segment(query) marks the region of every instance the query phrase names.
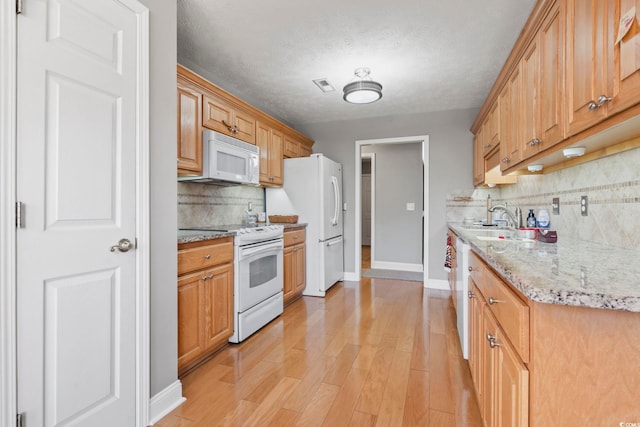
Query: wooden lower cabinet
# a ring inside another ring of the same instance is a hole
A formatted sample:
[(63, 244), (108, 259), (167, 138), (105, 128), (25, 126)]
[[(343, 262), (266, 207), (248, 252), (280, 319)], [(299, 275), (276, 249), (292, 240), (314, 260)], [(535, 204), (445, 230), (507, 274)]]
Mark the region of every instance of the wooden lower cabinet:
[(287, 304), (301, 296), (306, 286), (306, 256), (305, 233), (304, 228), (285, 230), (284, 237), (285, 246), (283, 251), (284, 273), (284, 289), (283, 293), (284, 303)]
[(178, 257), (178, 371), (181, 376), (227, 343), (228, 338), (233, 334), (233, 241), (231, 237), (209, 241), (189, 243), (179, 246)]
[(625, 420), (637, 420), (639, 415), (640, 390), (637, 386), (640, 382), (640, 313), (604, 309), (540, 303), (529, 300), (500, 278), (496, 272), (471, 251), (470, 262), (472, 270), (469, 281), (469, 366), (483, 421), (485, 427), (499, 426), (504, 427), (591, 425), (595, 426), (618, 425)]

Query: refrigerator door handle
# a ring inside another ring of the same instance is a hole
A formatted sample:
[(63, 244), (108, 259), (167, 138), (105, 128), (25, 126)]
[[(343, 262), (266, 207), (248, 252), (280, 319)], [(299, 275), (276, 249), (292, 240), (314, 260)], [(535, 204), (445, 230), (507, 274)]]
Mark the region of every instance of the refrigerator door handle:
[(326, 245), (328, 247), (339, 244), (343, 243), (342, 242), (342, 238), (341, 238), (331, 241), (327, 242)]
[(332, 186), (334, 193), (334, 215), (332, 219), (331, 220), (332, 225), (337, 225), (338, 223), (338, 219), (340, 202), (340, 198), (338, 186), (338, 181), (337, 177), (333, 176), (331, 177), (332, 181)]

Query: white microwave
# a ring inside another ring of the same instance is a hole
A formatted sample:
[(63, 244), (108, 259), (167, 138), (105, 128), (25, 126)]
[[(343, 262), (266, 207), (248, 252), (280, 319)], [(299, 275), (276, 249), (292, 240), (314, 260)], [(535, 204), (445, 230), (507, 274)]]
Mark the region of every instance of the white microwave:
[(208, 129), (203, 131), (203, 176), (179, 176), (178, 181), (184, 181), (219, 184), (225, 185), (240, 184), (259, 185), (259, 147)]

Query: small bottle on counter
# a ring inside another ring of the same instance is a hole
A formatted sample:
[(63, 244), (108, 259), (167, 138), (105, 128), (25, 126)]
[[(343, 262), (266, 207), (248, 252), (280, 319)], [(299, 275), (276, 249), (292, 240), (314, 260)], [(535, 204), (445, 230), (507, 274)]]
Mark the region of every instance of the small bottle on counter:
[(534, 209), (529, 209), (529, 213), (527, 219), (527, 227), (530, 228), (535, 228), (537, 224), (536, 218), (534, 214)]
[(549, 228), (550, 226), (549, 214), (547, 210), (543, 209), (540, 209), (538, 213), (537, 223), (537, 227), (542, 228)]

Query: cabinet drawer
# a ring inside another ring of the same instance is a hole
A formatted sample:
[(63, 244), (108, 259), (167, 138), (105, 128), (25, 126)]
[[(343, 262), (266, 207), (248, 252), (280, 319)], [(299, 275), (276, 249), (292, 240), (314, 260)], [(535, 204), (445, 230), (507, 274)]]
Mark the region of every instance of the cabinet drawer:
[(293, 229), (295, 230), (285, 231), (284, 234), (284, 246), (286, 247), (304, 242), (305, 240), (305, 229)]
[(529, 307), (512, 291), (508, 287), (502, 280), (491, 271), (487, 270), (485, 276), (485, 280), (484, 295), (490, 309), (500, 324), (500, 325), (524, 362), (527, 363), (529, 359)]
[(208, 241), (187, 243), (178, 246), (178, 274), (179, 275), (216, 265), (233, 261), (233, 237), (227, 237)]
[(482, 293), (484, 290), (484, 282), (483, 278), (484, 274), (484, 263), (473, 251), (469, 251), (469, 274), (476, 284)]

